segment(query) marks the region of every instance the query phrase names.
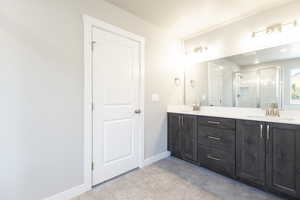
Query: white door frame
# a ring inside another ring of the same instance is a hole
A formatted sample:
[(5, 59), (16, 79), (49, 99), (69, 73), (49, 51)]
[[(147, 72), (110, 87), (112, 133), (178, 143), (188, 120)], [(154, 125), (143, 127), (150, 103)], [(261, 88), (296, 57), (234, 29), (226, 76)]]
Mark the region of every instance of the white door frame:
[(93, 159), (92, 154), (93, 149), (92, 144), (92, 138), (93, 133), (92, 122), (92, 61), (92, 32), (93, 26), (103, 30), (117, 34), (135, 41), (139, 43), (140, 49), (140, 89), (140, 108), (142, 111), (140, 115), (140, 124), (138, 135), (139, 147), (138, 151), (139, 159), (139, 167), (142, 168), (144, 164), (144, 99), (144, 80), (145, 64), (144, 59), (145, 39), (142, 37), (129, 32), (112, 25), (106, 23), (102, 21), (86, 15), (83, 15), (84, 29), (84, 184), (91, 189), (92, 185), (92, 163)]

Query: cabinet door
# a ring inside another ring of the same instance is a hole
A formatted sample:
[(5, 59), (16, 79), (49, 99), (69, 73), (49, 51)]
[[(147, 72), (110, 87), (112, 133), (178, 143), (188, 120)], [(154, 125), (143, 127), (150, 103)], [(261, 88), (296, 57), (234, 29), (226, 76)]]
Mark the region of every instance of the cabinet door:
[(177, 157), (181, 158), (181, 137), (180, 133), (181, 125), (181, 115), (179, 114), (168, 113), (168, 149), (171, 153), (171, 155)]
[(296, 137), (299, 132), (299, 127), (293, 125), (281, 124), (268, 124), (267, 132), (268, 154), (268, 168), (268, 186), (271, 190), (287, 194), (296, 197), (297, 195), (297, 190), (300, 186), (299, 185), (299, 177), (297, 167), (297, 159), (299, 159), (300, 154), (297, 150), (297, 139)]
[(237, 123), (237, 158), (236, 162), (237, 166), (237, 177), (242, 180), (254, 185), (264, 187), (266, 182), (265, 178), (266, 174), (265, 172), (266, 160), (266, 153), (265, 151), (266, 147), (266, 143), (264, 137), (264, 127), (262, 122), (250, 121), (238, 120)]
[(197, 118), (196, 116), (188, 115), (182, 115), (182, 128), (181, 132), (182, 140), (182, 155), (185, 160), (197, 161)]

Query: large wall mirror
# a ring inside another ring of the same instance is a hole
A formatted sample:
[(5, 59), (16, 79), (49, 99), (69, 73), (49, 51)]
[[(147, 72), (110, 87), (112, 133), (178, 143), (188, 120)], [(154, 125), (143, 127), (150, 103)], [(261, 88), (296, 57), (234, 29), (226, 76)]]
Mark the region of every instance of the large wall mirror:
[(280, 108), (300, 108), (300, 43), (291, 44), (247, 53), (201, 63), (197, 63), (186, 67), (185, 74), (185, 101), (188, 105), (196, 103), (201, 103), (201, 105), (212, 106), (242, 107), (257, 108), (262, 108), (271, 103), (277, 103)]

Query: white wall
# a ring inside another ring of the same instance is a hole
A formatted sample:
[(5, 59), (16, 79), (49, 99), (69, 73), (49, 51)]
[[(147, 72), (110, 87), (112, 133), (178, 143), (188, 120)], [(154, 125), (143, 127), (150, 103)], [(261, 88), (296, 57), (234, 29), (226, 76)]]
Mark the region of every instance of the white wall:
[(300, 19), (300, 1), (297, 0), (285, 5), (247, 18), (215, 30), (190, 39), (185, 40), (185, 46), (187, 50), (189, 50), (196, 46), (208, 46), (208, 51), (204, 54), (196, 56), (190, 56), (189, 61), (194, 62), (209, 60), (213, 60), (219, 58), (243, 53), (289, 43), (300, 40), (299, 34), (300, 34), (299, 30), (297, 31), (259, 38), (252, 38), (251, 35), (252, 31), (257, 31), (268, 26), (278, 23), (282, 23), (297, 19)]
[[(202, 105), (206, 105), (206, 101), (205, 103), (202, 98), (204, 94), (207, 98), (208, 82), (208, 67), (207, 63), (197, 63), (197, 64), (186, 66), (185, 71), (186, 86), (185, 87), (185, 101), (186, 105), (190, 105), (198, 103), (202, 102), (201, 103)], [(195, 81), (193, 85), (191, 85), (191, 80)]]
[[(182, 103), (182, 87), (175, 87), (172, 81), (175, 76), (182, 76), (182, 68), (178, 67), (176, 56), (177, 41), (172, 39), (163, 31), (124, 11), (101, 0), (2, 0), (0, 10), (0, 90), (1, 94), (0, 103), (0, 120), (1, 124), (0, 151), (1, 162), (0, 169), (0, 199), (11, 200), (38, 200), (69, 189), (83, 183), (83, 31), (82, 14), (90, 15), (145, 37), (146, 41), (146, 66), (145, 131), (145, 158), (166, 151), (166, 106), (168, 102), (175, 103)], [(152, 93), (159, 93), (162, 102), (154, 103), (150, 99)]]

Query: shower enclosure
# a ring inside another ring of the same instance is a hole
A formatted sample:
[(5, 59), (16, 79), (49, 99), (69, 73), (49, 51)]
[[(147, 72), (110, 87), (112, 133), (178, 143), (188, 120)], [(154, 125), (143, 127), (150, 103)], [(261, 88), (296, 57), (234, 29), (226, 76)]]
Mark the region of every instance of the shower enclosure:
[(281, 82), (282, 82), (281, 73), (281, 68), (278, 66), (261, 66), (263, 67), (258, 67), (253, 70), (242, 70), (234, 73), (233, 78), (233, 100), (234, 106), (239, 107), (248, 107), (265, 108), (267, 104), (272, 103), (277, 103), (280, 108), (282, 105), (281, 95), (282, 91)]

